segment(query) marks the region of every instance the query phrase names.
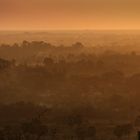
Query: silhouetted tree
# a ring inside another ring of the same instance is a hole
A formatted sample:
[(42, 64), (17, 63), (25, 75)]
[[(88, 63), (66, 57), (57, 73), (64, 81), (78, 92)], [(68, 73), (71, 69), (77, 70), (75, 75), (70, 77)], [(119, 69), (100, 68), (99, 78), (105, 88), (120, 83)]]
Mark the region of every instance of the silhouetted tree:
[(122, 138), (123, 136), (127, 136), (131, 134), (133, 129), (133, 126), (130, 124), (125, 124), (123, 125), (119, 125), (115, 127), (114, 132), (115, 136), (119, 137), (117, 138)]

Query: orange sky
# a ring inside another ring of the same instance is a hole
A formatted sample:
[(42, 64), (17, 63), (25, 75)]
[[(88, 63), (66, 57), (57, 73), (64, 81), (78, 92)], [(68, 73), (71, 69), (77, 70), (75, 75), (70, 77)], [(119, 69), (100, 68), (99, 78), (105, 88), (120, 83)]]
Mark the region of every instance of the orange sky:
[(63, 29), (140, 29), (140, 0), (0, 0), (0, 30), (32, 30)]

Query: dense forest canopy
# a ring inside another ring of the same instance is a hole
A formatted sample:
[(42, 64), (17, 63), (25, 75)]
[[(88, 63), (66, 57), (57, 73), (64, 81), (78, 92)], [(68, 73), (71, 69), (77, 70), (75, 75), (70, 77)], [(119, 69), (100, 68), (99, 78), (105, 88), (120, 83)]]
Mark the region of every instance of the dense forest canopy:
[[(131, 124), (134, 123), (137, 117), (137, 125), (139, 121), (140, 109), (139, 98), (140, 100), (140, 88), (139, 84), (140, 80), (140, 55), (133, 51), (129, 53), (121, 53), (110, 50), (103, 51), (102, 53), (96, 53), (93, 49), (85, 48), (83, 44), (79, 42), (75, 43), (71, 46), (67, 47), (63, 46), (57, 46), (41, 41), (34, 41), (32, 42), (24, 41), (20, 44), (9, 45), (3, 44), (0, 47), (0, 113), (2, 114), (0, 117), (1, 125), (5, 128), (5, 124), (17, 125), (25, 123), (23, 122), (34, 124), (34, 131), (30, 131), (35, 134), (37, 128), (41, 127), (42, 129), (41, 134), (46, 135), (48, 134), (44, 133), (49, 131), (49, 138), (52, 139), (51, 131), (59, 131), (63, 134), (66, 135), (70, 133), (76, 133), (77, 137), (81, 136), (86, 138), (88, 136), (94, 137), (95, 130), (96, 123), (106, 122), (110, 123), (114, 126), (119, 122), (120, 125), (121, 121), (125, 125), (117, 126), (114, 130), (114, 134), (118, 137), (129, 134), (132, 129)], [(48, 110), (45, 116), (45, 118), (33, 121), (32, 120), (38, 113), (46, 109)], [(61, 127), (65, 127), (68, 132), (64, 132), (63, 128), (59, 128), (61, 123)], [(131, 123), (126, 126), (124, 123)], [(124, 130), (124, 133), (120, 133), (120, 131)], [(31, 125), (25, 124), (26, 127)], [(56, 130), (51, 130), (55, 128)]]

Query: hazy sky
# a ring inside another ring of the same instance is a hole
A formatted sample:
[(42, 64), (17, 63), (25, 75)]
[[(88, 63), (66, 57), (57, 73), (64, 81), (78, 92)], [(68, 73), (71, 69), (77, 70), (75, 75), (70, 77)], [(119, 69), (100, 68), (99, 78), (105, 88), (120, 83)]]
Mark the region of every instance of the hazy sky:
[(0, 30), (27, 30), (50, 29), (140, 29), (140, 0), (0, 0)]

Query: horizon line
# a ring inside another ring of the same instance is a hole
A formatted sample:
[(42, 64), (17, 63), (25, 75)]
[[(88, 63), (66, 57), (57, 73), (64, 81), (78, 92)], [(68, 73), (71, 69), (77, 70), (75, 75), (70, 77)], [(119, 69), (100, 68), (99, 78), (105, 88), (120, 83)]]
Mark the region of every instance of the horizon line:
[(121, 28), (123, 29), (119, 28), (121, 29), (111, 28), (113, 29), (0, 29), (0, 32), (13, 31), (18, 31), (16, 32), (21, 31), (25, 32), (32, 31), (37, 31), (41, 32), (50, 31), (140, 31), (140, 29), (125, 29)]

